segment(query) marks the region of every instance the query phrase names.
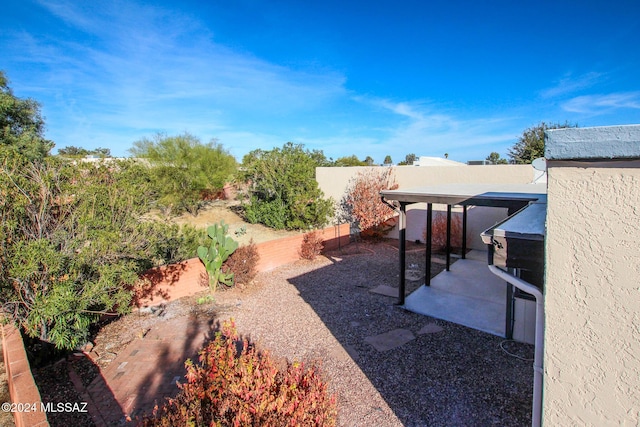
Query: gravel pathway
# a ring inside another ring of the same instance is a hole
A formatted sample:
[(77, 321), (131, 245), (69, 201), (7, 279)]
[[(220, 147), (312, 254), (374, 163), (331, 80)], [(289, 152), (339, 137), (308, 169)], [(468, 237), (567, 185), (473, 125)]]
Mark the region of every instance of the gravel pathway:
[[(300, 261), (259, 276), (260, 289), (236, 302), (237, 306), (228, 316), (234, 318), (240, 332), (274, 355), (292, 360), (319, 360), (332, 389), (339, 397), (339, 426), (520, 426), (530, 424), (533, 373), (532, 362), (508, 355), (500, 346), (525, 359), (533, 356), (533, 346), (508, 342), (498, 337), (447, 322), (408, 312), (394, 305), (395, 298), (374, 294), (369, 290), (381, 284), (397, 287), (398, 273), (398, 251), (387, 244), (359, 244), (360, 254), (344, 255), (337, 253), (311, 261)], [(403, 338), (406, 344), (384, 351), (375, 348), (376, 336), (388, 333), (384, 338)], [(424, 250), (408, 254), (407, 261), (423, 267)]]

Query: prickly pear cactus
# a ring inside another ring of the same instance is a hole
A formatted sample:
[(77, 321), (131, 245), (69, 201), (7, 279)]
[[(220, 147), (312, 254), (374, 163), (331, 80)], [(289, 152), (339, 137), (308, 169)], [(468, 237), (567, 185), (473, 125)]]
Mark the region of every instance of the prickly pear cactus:
[(222, 220), (221, 223), (210, 226), (207, 230), (208, 237), (212, 239), (209, 247), (199, 246), (197, 250), (198, 255), (205, 267), (209, 276), (209, 285), (214, 292), (220, 282), (228, 286), (233, 286), (233, 273), (224, 273), (222, 270), (223, 262), (238, 248), (238, 243), (227, 235), (228, 230), (228, 226)]

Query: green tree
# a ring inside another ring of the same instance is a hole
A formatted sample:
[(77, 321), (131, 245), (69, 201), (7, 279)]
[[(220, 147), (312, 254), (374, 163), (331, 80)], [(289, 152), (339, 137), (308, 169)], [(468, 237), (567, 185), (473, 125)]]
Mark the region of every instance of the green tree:
[(10, 150), (21, 154), (29, 159), (40, 159), (48, 155), (53, 146), (53, 142), (44, 138), (45, 124), (40, 112), (40, 104), (32, 99), (20, 99), (15, 96), (8, 84), (8, 80), (4, 72), (0, 70), (0, 151)]
[(193, 214), (197, 213), (203, 199), (208, 194), (220, 191), (226, 182), (230, 180), (237, 170), (237, 164), (235, 158), (214, 141), (204, 145), (196, 136), (185, 133), (178, 136), (170, 137), (160, 134), (151, 139), (145, 138), (134, 143), (133, 147), (128, 151), (137, 158), (144, 158), (151, 166), (151, 175), (157, 184), (158, 204), (169, 214), (186, 210)]
[(503, 158), (501, 158), (499, 153), (497, 152), (491, 152), (489, 156), (487, 156), (486, 161), (493, 165), (506, 164), (508, 164), (507, 160)]
[(413, 162), (417, 160), (417, 156), (415, 154), (411, 153), (406, 155), (404, 160), (398, 163), (398, 165), (413, 165)]
[(349, 156), (341, 157), (335, 160), (334, 165), (335, 166), (341, 167), (356, 166), (365, 166), (368, 164), (367, 163), (358, 159), (356, 155), (353, 155)]
[(392, 160), (391, 156), (390, 155), (386, 155), (384, 159), (384, 162), (382, 162), (386, 165), (391, 165), (393, 163)]
[(91, 150), (86, 149), (81, 147), (71, 146), (67, 146), (58, 150), (58, 155), (69, 157), (83, 157), (89, 155), (96, 155), (102, 157), (111, 157), (110, 150), (111, 149), (98, 147), (98, 148)]
[(193, 256), (196, 247), (202, 239), (195, 231), (141, 220), (153, 202), (148, 196), (151, 185), (147, 168), (133, 161), (90, 164), (68, 162), (58, 157), (47, 157), (42, 161), (32, 162), (17, 153), (7, 153), (1, 157), (0, 170), (0, 223), (0, 296), (4, 311), (29, 335), (53, 343), (56, 347), (72, 349), (86, 340), (90, 326), (104, 314), (118, 314), (130, 311), (130, 303), (140, 273), (153, 266)]
[(556, 129), (563, 128), (578, 127), (577, 124), (572, 125), (567, 122), (563, 124), (556, 123), (554, 124), (548, 124), (542, 121), (538, 124), (525, 130), (523, 134), (509, 151), (508, 154), (512, 163), (519, 164), (530, 164), (535, 158), (544, 157), (544, 147), (545, 149), (544, 132), (548, 129)]
[(373, 166), (374, 164), (374, 160), (371, 156), (367, 156), (364, 161), (365, 162), (367, 166)]
[(323, 226), (333, 213), (333, 203), (329, 200), (325, 200), (315, 178), (315, 169), (322, 160), (317, 153), (304, 149), (303, 145), (288, 142), (281, 148), (275, 148), (269, 151), (257, 149), (244, 156), (242, 166), (242, 177), (249, 185), (250, 202), (244, 205), (246, 218), (250, 222), (263, 224), (274, 229), (304, 229)]

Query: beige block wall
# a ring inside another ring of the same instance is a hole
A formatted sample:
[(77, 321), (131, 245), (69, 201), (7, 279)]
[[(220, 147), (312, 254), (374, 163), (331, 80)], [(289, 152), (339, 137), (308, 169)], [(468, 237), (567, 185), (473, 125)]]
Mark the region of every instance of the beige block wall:
[[(495, 184), (499, 183), (520, 184), (532, 182), (534, 175), (534, 169), (529, 165), (502, 165), (468, 166), (430, 166), (426, 167), (410, 166), (396, 166), (392, 168), (400, 189), (425, 186), (464, 183), (476, 183)], [(316, 169), (316, 178), (326, 197), (332, 197), (338, 204), (346, 192), (348, 182), (361, 171), (370, 167), (324, 167)], [(484, 250), (485, 246), (480, 239), (481, 232), (507, 217), (507, 209), (475, 207), (469, 210), (468, 221), (468, 247)], [(406, 237), (408, 241), (424, 240), (423, 235), (426, 225), (426, 204), (415, 204), (407, 206), (407, 233)], [(392, 238), (398, 238), (398, 232), (396, 227), (387, 235)], [(434, 205), (434, 211), (446, 211), (446, 205)], [(370, 168), (377, 170), (383, 167), (378, 166)]]
[(548, 426), (583, 425), (603, 426), (610, 425), (640, 426), (640, 166), (619, 168), (584, 165), (554, 167), (550, 163), (548, 182), (548, 199), (545, 306), (546, 313), (543, 421)]

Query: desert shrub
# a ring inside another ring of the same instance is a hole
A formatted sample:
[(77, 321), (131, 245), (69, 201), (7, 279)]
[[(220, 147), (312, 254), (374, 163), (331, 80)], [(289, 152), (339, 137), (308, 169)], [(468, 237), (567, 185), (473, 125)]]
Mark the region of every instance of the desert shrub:
[(147, 168), (132, 160), (95, 163), (74, 163), (52, 156), (33, 162), (18, 154), (0, 153), (0, 299), (4, 313), (28, 335), (53, 344), (58, 348), (71, 349), (87, 340), (90, 326), (104, 314), (123, 314), (129, 311), (132, 292), (140, 274), (151, 267), (174, 261), (194, 251), (198, 235), (196, 231), (140, 220), (150, 209), (149, 183), (145, 172)]
[[(446, 241), (447, 219), (446, 213), (434, 213), (432, 221), (432, 249), (443, 251), (446, 250)], [(451, 224), (451, 248), (460, 248), (462, 245), (462, 227), (461, 220), (459, 216), (452, 215)], [(423, 237), (426, 242), (426, 227), (423, 232)]]
[(257, 265), (259, 260), (259, 256), (256, 246), (251, 239), (250, 244), (239, 247), (234, 253), (229, 256), (224, 265), (233, 275), (235, 284), (249, 284), (254, 279), (257, 274)]
[(364, 236), (381, 237), (391, 228), (386, 226), (386, 222), (395, 216), (395, 212), (382, 202), (379, 194), (381, 190), (394, 189), (398, 188), (392, 168), (372, 168), (358, 173), (349, 183), (341, 205), (345, 218), (359, 230)]
[(149, 171), (153, 178), (157, 195), (157, 204), (167, 215), (176, 214), (186, 211), (195, 215), (199, 209), (203, 200), (208, 199), (222, 190), (225, 183), (236, 173), (237, 165), (235, 158), (215, 140), (205, 144), (196, 137), (188, 133), (176, 136), (169, 136), (157, 133), (152, 139), (146, 138), (134, 142), (133, 147), (129, 150), (134, 157), (145, 159), (146, 163), (150, 166)]
[(315, 231), (304, 234), (299, 253), (300, 257), (304, 259), (311, 260), (315, 259), (321, 252), (324, 246), (323, 240), (319, 232)]
[(321, 151), (306, 151), (302, 145), (288, 143), (281, 147), (268, 151), (257, 149), (244, 156), (240, 179), (247, 184), (247, 188), (249, 203), (243, 205), (246, 218), (250, 223), (260, 223), (275, 229), (305, 229), (322, 227), (334, 213), (333, 201), (325, 199), (315, 178), (315, 168), (326, 164), (326, 159)]
[(180, 392), (176, 398), (169, 399), (162, 408), (156, 408), (153, 415), (142, 420), (141, 426), (335, 426), (337, 414), (335, 397), (329, 394), (326, 383), (321, 379), (318, 368), (314, 366), (308, 367), (301, 363), (287, 363), (283, 370), (267, 352), (260, 352), (245, 339), (240, 339), (233, 321), (224, 323), (220, 332), (216, 333), (215, 339), (200, 352), (198, 365), (189, 359), (185, 364), (187, 370), (186, 377), (187, 383), (179, 384)]

